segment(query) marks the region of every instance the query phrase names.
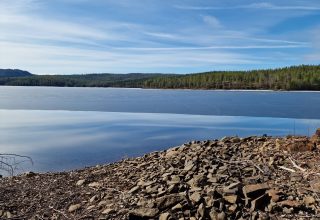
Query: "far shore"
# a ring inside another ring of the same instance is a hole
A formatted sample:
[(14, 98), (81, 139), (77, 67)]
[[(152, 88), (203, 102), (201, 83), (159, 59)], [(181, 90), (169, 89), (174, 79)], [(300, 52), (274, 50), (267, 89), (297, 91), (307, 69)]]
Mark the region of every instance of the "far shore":
[(297, 92), (302, 93), (300, 92), (312, 93), (316, 93), (320, 92), (320, 90), (278, 90), (258, 89), (200, 89), (180, 88), (150, 88), (138, 87), (140, 88), (132, 87), (92, 87), (86, 86), (82, 87), (64, 86), (20, 86), (4, 85), (0, 85), (0, 89), (2, 87), (8, 87), (12, 88), (13, 87), (24, 88), (28, 87), (33, 88), (80, 88), (85, 88), (92, 89), (90, 88), (101, 89), (122, 89), (143, 90), (175, 90), (180, 91), (178, 90), (187, 91), (210, 91), (229, 92)]

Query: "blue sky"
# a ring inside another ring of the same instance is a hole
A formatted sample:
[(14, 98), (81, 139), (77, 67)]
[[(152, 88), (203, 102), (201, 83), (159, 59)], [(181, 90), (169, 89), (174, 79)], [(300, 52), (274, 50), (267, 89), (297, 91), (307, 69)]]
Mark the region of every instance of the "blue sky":
[(219, 0), (214, 1), (204, 0), (55, 0), (48, 1), (38, 0), (0, 0), (0, 68), (17, 68), (27, 70), (37, 74), (66, 74), (105, 72), (114, 73), (147, 72), (187, 73), (214, 70), (223, 70), (272, 68), (286, 66), (304, 64), (320, 64), (320, 0), (283, 0), (279, 1)]

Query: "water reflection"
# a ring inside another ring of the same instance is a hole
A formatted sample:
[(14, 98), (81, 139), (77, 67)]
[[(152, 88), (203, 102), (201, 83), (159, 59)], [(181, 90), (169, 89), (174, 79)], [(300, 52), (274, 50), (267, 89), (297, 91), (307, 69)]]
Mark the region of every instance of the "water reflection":
[(24, 110), (0, 110), (0, 153), (16, 153), (31, 156), (35, 162), (33, 167), (24, 166), (25, 170), (31, 169), (35, 171), (49, 171), (66, 170), (103, 163), (116, 161), (124, 157), (130, 157), (140, 155), (151, 151), (160, 150), (194, 140), (214, 139), (232, 135), (245, 136), (266, 134), (280, 136), (291, 134), (307, 135), (320, 126), (320, 120), (312, 120), (276, 118), (270, 118), (219, 116), (186, 115), (178, 114), (134, 113), (87, 112)]

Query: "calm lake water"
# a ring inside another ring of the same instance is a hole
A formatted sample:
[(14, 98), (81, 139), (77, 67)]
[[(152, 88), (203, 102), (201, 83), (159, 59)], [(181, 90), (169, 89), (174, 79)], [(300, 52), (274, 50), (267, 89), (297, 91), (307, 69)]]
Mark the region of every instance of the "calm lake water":
[(26, 162), (20, 166), (20, 171), (33, 170), (38, 172), (66, 170), (103, 163), (116, 161), (122, 158), (135, 156), (156, 150), (161, 150), (193, 140), (215, 139), (230, 135), (246, 136), (263, 134), (281, 136), (292, 134), (308, 135), (314, 132), (316, 128), (320, 126), (320, 93), (316, 92), (224, 91), (163, 90), (123, 89), (83, 88), (13, 87), (0, 87), (0, 153), (14, 153), (32, 156), (35, 165), (31, 166)]

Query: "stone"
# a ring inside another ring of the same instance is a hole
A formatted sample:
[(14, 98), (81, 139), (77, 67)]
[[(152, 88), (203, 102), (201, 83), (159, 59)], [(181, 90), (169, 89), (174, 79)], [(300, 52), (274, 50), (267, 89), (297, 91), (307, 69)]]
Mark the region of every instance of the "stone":
[(194, 165), (195, 164), (191, 161), (185, 165), (184, 170), (185, 171), (189, 171), (193, 169)]
[(91, 182), (93, 183), (89, 183), (88, 186), (94, 188), (98, 188), (102, 186), (102, 183), (96, 182)]
[(268, 195), (270, 196), (272, 201), (274, 202), (278, 202), (280, 197), (279, 196), (278, 194), (280, 193), (274, 189), (271, 189), (267, 191)]
[(91, 210), (96, 208), (96, 206), (95, 205), (91, 205), (87, 207), (87, 210)]
[(159, 212), (160, 211), (156, 208), (138, 208), (129, 212), (129, 219), (137, 218), (141, 217), (139, 218), (154, 218)]
[(290, 214), (294, 211), (293, 208), (289, 208), (285, 207), (284, 206), (283, 211), (285, 214)]
[(26, 177), (33, 177), (37, 175), (37, 174), (31, 171), (27, 172), (24, 174)]
[(230, 195), (226, 196), (223, 196), (224, 200), (228, 202), (229, 203), (233, 204), (236, 203), (238, 197), (236, 196), (238, 195)]
[(167, 212), (165, 213), (160, 214), (159, 219), (160, 220), (168, 220), (170, 216), (170, 213)]
[(204, 217), (205, 211), (204, 204), (202, 203), (198, 206), (197, 213), (198, 215), (202, 217)]
[(217, 216), (217, 220), (225, 220), (226, 219), (226, 215), (225, 212), (220, 212)]
[(236, 204), (232, 204), (234, 205), (229, 206), (228, 210), (230, 213), (234, 213), (237, 209), (237, 205)]
[(217, 220), (218, 218), (218, 213), (213, 209), (211, 209), (209, 213), (210, 220)]
[(170, 158), (175, 156), (179, 154), (181, 152), (178, 151), (174, 148), (167, 150), (166, 154), (165, 155), (166, 158)]
[(199, 192), (195, 192), (190, 196), (190, 200), (195, 204), (198, 203), (201, 199), (201, 194)]
[(81, 208), (81, 204), (73, 204), (75, 205), (70, 205), (68, 209), (68, 212), (74, 212), (79, 209)]
[(293, 200), (286, 200), (276, 203), (281, 206), (294, 207), (299, 207), (301, 205), (299, 201)]
[(176, 184), (180, 183), (180, 177), (176, 175), (172, 175), (171, 178), (172, 179), (167, 182), (169, 186), (170, 185)]
[(84, 179), (80, 179), (82, 180), (78, 180), (76, 184), (76, 186), (82, 186), (85, 182), (87, 180)]
[(91, 197), (89, 201), (91, 203), (92, 203), (98, 199), (99, 198), (95, 195), (96, 196)]
[(157, 198), (155, 202), (157, 207), (162, 210), (166, 209), (175, 205), (183, 200), (187, 199), (186, 198), (185, 195), (181, 194), (173, 194), (169, 195), (163, 196), (159, 198)]
[(247, 185), (243, 187), (243, 194), (246, 196), (244, 197), (256, 198), (260, 196), (265, 193), (266, 190), (270, 188), (268, 184), (264, 183), (260, 184), (255, 184)]
[(7, 211), (5, 214), (5, 217), (9, 219), (13, 218), (13, 214), (12, 216), (11, 212)]
[(136, 186), (132, 188), (127, 192), (130, 194), (137, 192), (140, 188), (139, 186)]
[(101, 207), (107, 205), (107, 201), (101, 201), (98, 203), (98, 207)]
[(179, 210), (180, 210), (184, 207), (180, 204), (182, 203), (180, 203), (176, 204), (176, 205), (172, 207), (172, 211)]
[(263, 195), (257, 198), (252, 201), (251, 202), (251, 206), (250, 210), (253, 212), (255, 210), (259, 210), (264, 211), (265, 208), (265, 206), (266, 208), (270, 201), (270, 197), (266, 194), (263, 194)]
[(115, 210), (110, 208), (107, 208), (103, 210), (102, 213), (103, 214), (109, 215), (110, 214), (115, 212)]
[(309, 206), (315, 203), (316, 201), (314, 197), (310, 196), (306, 196), (305, 198), (304, 196), (304, 202), (306, 206)]

